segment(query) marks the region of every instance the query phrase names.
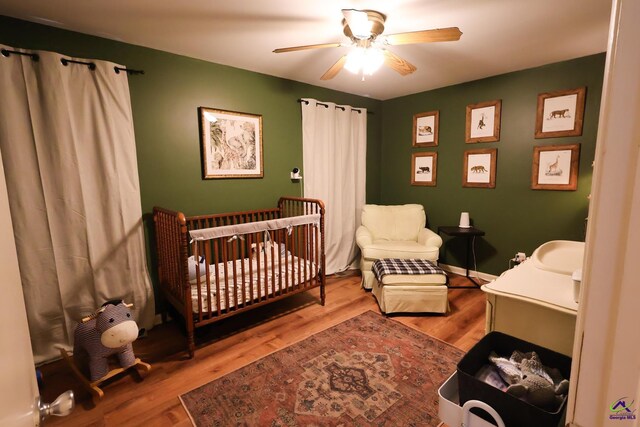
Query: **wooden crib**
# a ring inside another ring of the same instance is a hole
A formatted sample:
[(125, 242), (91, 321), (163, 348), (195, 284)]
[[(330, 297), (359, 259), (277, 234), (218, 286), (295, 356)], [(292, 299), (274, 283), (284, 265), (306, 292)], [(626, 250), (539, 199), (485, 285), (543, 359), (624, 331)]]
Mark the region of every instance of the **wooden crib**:
[(155, 207), (153, 211), (156, 237), (159, 286), (166, 304), (170, 304), (185, 321), (189, 355), (193, 357), (195, 350), (194, 329), (319, 286), (322, 306), (325, 302), (324, 204), (320, 200), (284, 197), (279, 200), (277, 208), (251, 211), (185, 217), (183, 213)]

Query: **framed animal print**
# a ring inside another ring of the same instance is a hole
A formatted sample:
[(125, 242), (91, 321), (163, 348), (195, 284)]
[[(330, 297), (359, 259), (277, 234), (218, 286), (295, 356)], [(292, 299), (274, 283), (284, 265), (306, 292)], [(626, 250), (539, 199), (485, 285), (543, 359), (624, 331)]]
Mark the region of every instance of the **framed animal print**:
[(412, 153), (412, 176), (411, 183), (412, 185), (427, 186), (436, 186), (437, 158), (437, 152), (421, 152), (421, 153)]
[(481, 188), (495, 188), (496, 180), (497, 149), (479, 149), (477, 150), (467, 150), (464, 154), (463, 181), (462, 187)]
[(535, 138), (547, 138), (571, 136), (582, 136), (584, 110), (585, 104), (586, 87), (581, 87), (576, 89), (551, 92), (539, 94), (538, 97), (536, 121)]
[(200, 107), (199, 110), (200, 120), (202, 167), (203, 179), (224, 178), (263, 178), (262, 116), (258, 115)]
[(439, 111), (431, 111), (413, 115), (413, 147), (430, 146), (438, 146)]
[(500, 137), (501, 105), (501, 100), (495, 100), (475, 104), (467, 105), (466, 110), (466, 118), (465, 143), (492, 142), (499, 141)]
[(531, 188), (538, 190), (566, 190), (568, 191), (577, 190), (579, 160), (580, 144), (569, 144), (571, 145), (543, 146), (534, 147), (532, 172), (531, 181)]

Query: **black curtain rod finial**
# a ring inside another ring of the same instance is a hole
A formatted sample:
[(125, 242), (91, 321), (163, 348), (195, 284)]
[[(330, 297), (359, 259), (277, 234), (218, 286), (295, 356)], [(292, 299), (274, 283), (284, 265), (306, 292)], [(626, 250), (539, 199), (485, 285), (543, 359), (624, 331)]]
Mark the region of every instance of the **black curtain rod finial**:
[(145, 74), (144, 70), (140, 70), (130, 69), (122, 67), (118, 67), (116, 66), (115, 65), (114, 70), (116, 74), (120, 74), (120, 71), (124, 71), (125, 72), (129, 75), (139, 75), (137, 74), (143, 75)]

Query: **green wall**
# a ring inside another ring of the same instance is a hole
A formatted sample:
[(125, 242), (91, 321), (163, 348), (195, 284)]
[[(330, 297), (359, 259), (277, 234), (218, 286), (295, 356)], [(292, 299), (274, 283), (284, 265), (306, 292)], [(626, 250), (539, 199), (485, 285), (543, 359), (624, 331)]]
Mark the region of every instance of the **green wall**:
[[(309, 97), (368, 109), (367, 169), (379, 170), (381, 105), (379, 101), (288, 80), (146, 48), (0, 16), (0, 43), (14, 47), (55, 51), (66, 55), (107, 60), (145, 71), (144, 75), (129, 77), (140, 180), (142, 208), (148, 240), (152, 240), (152, 221), (150, 214), (156, 205), (185, 212), (190, 215), (275, 207), (279, 196), (299, 196), (301, 183), (290, 181), (289, 173), (294, 166), (302, 168), (302, 136), (299, 98)], [(205, 180), (201, 179), (201, 161), (197, 110), (199, 106), (263, 115), (264, 178), (258, 179), (225, 179)], [(379, 194), (379, 179), (370, 179), (367, 183), (367, 200), (377, 201)], [(156, 279), (152, 256), (150, 272)]]
[[(477, 270), (495, 274), (503, 271), (516, 250), (531, 253), (542, 242), (554, 239), (582, 240), (587, 209), (605, 55), (596, 55), (385, 101), (379, 101), (155, 50), (0, 16), (0, 43), (16, 47), (57, 51), (66, 55), (107, 60), (145, 71), (145, 75), (129, 77), (140, 178), (142, 208), (148, 233), (151, 225), (149, 215), (154, 205), (182, 210), (187, 214), (213, 213), (273, 206), (280, 195), (300, 195), (300, 184), (291, 182), (288, 175), (292, 167), (302, 165), (300, 97), (309, 97), (366, 108), (373, 113), (368, 116), (367, 176), (367, 203), (421, 203), (426, 207), (430, 227), (457, 224), (460, 211), (469, 211), (475, 225), (487, 232), (486, 236), (476, 242)], [(264, 179), (202, 180), (197, 110), (199, 106), (263, 115)], [(533, 139), (537, 93), (587, 86), (583, 136), (569, 138)], [(533, 191), (529, 189), (533, 146), (572, 143), (581, 142), (580, 179), (576, 192)], [(465, 105), (502, 98), (502, 139), (497, 143), (464, 144)], [(461, 187), (463, 150), (498, 147), (497, 185), (495, 189), (470, 189)], [(411, 147), (412, 118), (417, 112), (440, 110), (440, 145), (432, 149), (415, 149)], [(410, 154), (417, 151), (438, 151), (437, 188), (410, 186)], [(461, 241), (449, 241), (441, 259), (448, 264), (463, 266), (464, 248)]]
[[(129, 80), (137, 148), (143, 213), (150, 213), (154, 205), (180, 210), (188, 214), (212, 213), (274, 206), (281, 195), (300, 196), (300, 183), (292, 183), (288, 174), (294, 166), (302, 167), (301, 118), (299, 98), (306, 97), (366, 108), (373, 113), (368, 115), (368, 168), (379, 169), (380, 119), (380, 101), (173, 54), (0, 16), (0, 43), (16, 47), (56, 51), (66, 55), (107, 60), (145, 71), (143, 76), (131, 76)], [(197, 110), (199, 106), (263, 115), (264, 179), (230, 179), (202, 180)], [(379, 180), (368, 180), (367, 199), (377, 200)]]
[[(573, 60), (484, 79), (385, 101), (383, 105), (381, 157), (384, 161), (379, 172), (381, 189), (380, 201), (385, 204), (418, 203), (425, 205), (430, 228), (435, 230), (442, 225), (457, 225), (461, 211), (468, 211), (475, 226), (485, 231), (487, 236), (476, 240), (477, 271), (497, 274), (507, 269), (508, 261), (519, 250), (530, 255), (535, 248), (546, 241), (560, 239), (583, 240), (590, 188), (605, 60), (604, 53)], [(583, 133), (578, 137), (535, 139), (534, 134), (538, 93), (577, 88), (587, 86)], [(581, 143), (578, 191), (530, 190), (533, 146), (550, 146), (571, 143)], [(501, 133), (499, 142), (465, 144), (465, 105), (502, 99)], [(464, 150), (497, 147), (497, 172), (495, 189), (461, 187)], [(412, 122), (414, 114), (434, 110), (440, 111), (439, 146), (431, 148), (412, 148)], [(410, 186), (411, 153), (435, 150), (438, 154), (436, 187)], [(444, 238), (446, 242), (440, 260), (446, 264), (463, 266), (465, 253), (464, 239), (450, 239)]]

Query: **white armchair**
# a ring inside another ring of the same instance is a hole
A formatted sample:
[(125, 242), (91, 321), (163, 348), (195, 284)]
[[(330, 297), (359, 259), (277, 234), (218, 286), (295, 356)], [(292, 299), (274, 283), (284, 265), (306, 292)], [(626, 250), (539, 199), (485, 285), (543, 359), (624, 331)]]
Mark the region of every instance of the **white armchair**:
[(426, 215), (422, 205), (414, 204), (386, 206), (378, 205), (364, 205), (362, 213), (362, 224), (356, 231), (356, 241), (361, 251), (361, 267), (364, 289), (372, 289), (374, 277), (371, 269), (375, 260), (384, 258), (423, 259), (437, 262), (442, 241), (441, 237), (426, 227)]

